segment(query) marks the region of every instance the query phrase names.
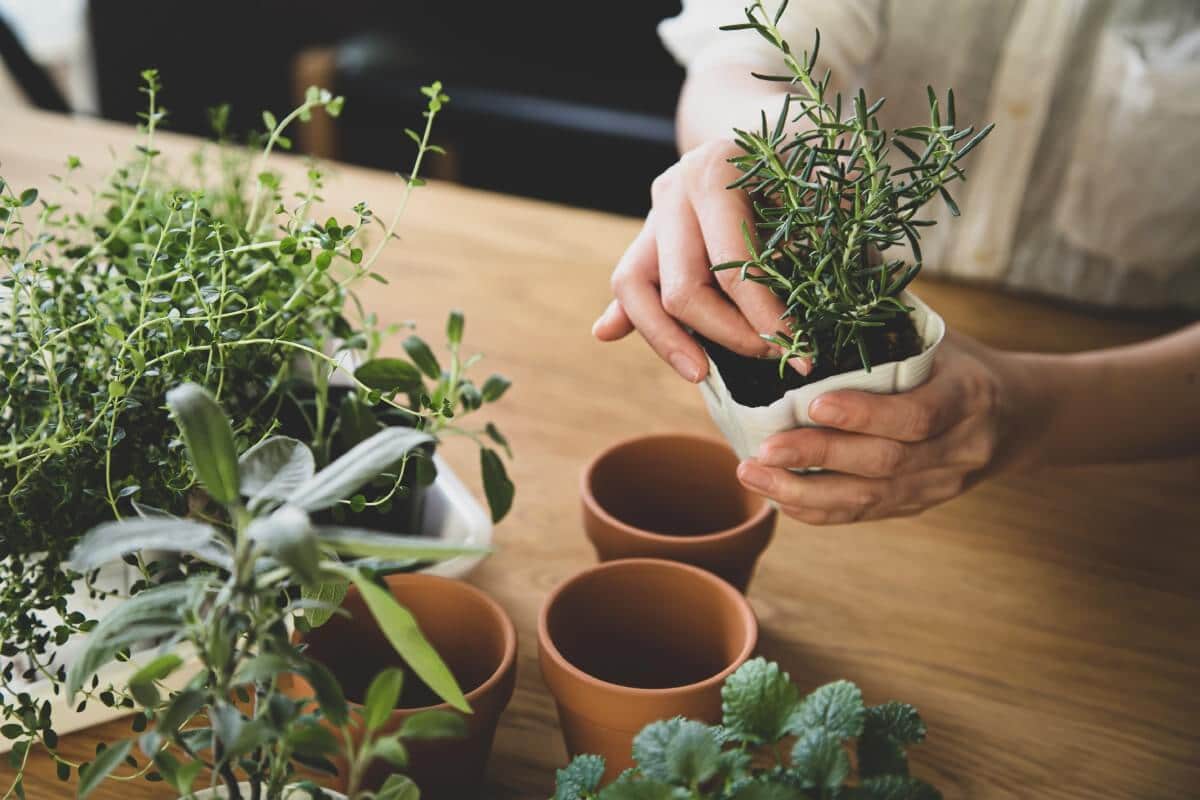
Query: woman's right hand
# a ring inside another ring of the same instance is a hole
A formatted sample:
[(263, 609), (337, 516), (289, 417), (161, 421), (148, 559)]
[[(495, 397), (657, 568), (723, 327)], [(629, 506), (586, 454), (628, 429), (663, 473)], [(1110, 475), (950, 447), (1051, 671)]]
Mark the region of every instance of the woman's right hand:
[[(741, 270), (711, 271), (711, 265), (748, 259), (743, 224), (754, 234), (753, 211), (746, 193), (725, 188), (742, 174), (727, 159), (742, 152), (733, 141), (714, 141), (694, 148), (652, 182), (652, 208), (642, 229), (614, 269), (611, 282), (614, 299), (593, 326), (593, 334), (603, 342), (621, 339), (636, 329), (662, 359), (690, 382), (700, 382), (708, 370), (704, 351), (684, 326), (744, 356), (765, 357), (779, 351), (761, 337), (785, 329), (783, 303), (765, 286), (741, 279)], [(794, 367), (806, 374), (808, 365), (793, 358)]]

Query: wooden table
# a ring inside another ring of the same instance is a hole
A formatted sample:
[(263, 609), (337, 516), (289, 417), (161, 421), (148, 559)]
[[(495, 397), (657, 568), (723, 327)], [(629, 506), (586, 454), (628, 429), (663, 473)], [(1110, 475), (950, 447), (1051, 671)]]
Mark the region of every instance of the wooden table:
[[(1017, 474), (997, 479), (916, 519), (816, 529), (784, 519), (749, 594), (762, 624), (762, 649), (807, 688), (841, 676), (859, 682), (871, 703), (895, 697), (917, 704), (930, 725), (929, 743), (915, 749), (915, 770), (953, 798), (1179, 798), (1200, 792), (1200, 461)], [(594, 560), (579, 523), (577, 475), (587, 457), (619, 437), (648, 431), (713, 430), (696, 389), (682, 382), (637, 339), (601, 346), (589, 336), (589, 326), (608, 298), (607, 275), (638, 225), (633, 220), (443, 185), (432, 185), (414, 197), (401, 235), (383, 261), (391, 287), (369, 286), (366, 303), (386, 320), (414, 319), (436, 340), (448, 307), (466, 311), (466, 343), (487, 353), (486, 367), (505, 372), (515, 385), (493, 415), (517, 450), (511, 470), (518, 489), (515, 511), (497, 530), (498, 552), (471, 578), (508, 609), (520, 632), (519, 686), (500, 729), (490, 767), (490, 798), (545, 798), (565, 757), (553, 705), (536, 667), (535, 620), (542, 598), (552, 586)], [(1099, 318), (993, 292), (922, 281), (919, 290), (957, 328), (997, 346), (1063, 351), (1135, 340), (1162, 330), (1163, 322)], [(127, 149), (135, 139), (131, 128), (6, 109), (0, 137), (0, 171), (18, 188), (36, 184), (52, 194), (46, 175), (58, 171), (68, 152), (96, 170), (109, 164), (108, 146)], [(396, 177), (340, 166), (324, 195), (341, 212), (363, 198), (380, 211), (392, 208), (402, 188)], [(70, 796), (46, 758), (36, 758), (26, 792), (35, 800)], [(89, 758), (98, 740), (126, 734), (124, 722), (67, 737), (62, 746), (71, 757)], [(173, 797), (161, 784), (109, 784), (93, 796), (107, 800)], [(476, 456), (470, 447), (446, 446), (446, 457), (467, 476), (475, 476)], [(173, 164), (184, 164), (195, 142), (178, 136), (162, 143)]]

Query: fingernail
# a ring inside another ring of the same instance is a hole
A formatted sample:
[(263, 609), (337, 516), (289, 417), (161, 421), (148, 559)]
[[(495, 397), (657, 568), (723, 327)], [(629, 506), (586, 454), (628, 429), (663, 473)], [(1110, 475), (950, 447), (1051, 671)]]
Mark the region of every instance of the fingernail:
[(598, 338), (597, 332), (605, 318), (605, 315), (602, 315), (596, 319), (591, 328), (591, 333), (593, 336)]
[(767, 491), (771, 485), (770, 476), (766, 469), (754, 461), (744, 461), (738, 466), (737, 474), (740, 481), (750, 488), (761, 491)]
[(800, 462), (800, 453), (794, 449), (782, 448), (768, 448), (765, 446), (759, 449), (758, 462), (768, 466), (791, 468), (801, 466)]
[(842, 424), (846, 418), (844, 410), (833, 401), (824, 397), (819, 397), (810, 404), (809, 414), (813, 421), (825, 425), (836, 426)]
[(800, 374), (806, 376), (810, 374), (812, 368), (810, 359), (800, 358), (793, 358), (787, 363)]
[(669, 355), (669, 362), (680, 375), (690, 382), (695, 383), (701, 379), (701, 372), (699, 366), (691, 359), (682, 353), (676, 352)]

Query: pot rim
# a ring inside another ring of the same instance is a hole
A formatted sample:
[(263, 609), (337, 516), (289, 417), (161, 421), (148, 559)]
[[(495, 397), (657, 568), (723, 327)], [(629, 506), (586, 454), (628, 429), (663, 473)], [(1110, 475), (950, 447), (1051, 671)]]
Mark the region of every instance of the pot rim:
[[(425, 583), (443, 587), (451, 585), (463, 590), (481, 600), (495, 615), (499, 621), (504, 642), (504, 649), (498, 666), (489, 677), (473, 689), (463, 693), (471, 708), (469, 718), (475, 718), (475, 701), (489, 692), (502, 681), (511, 668), (515, 665), (517, 649), (517, 633), (512, 619), (496, 601), (476, 586), (461, 580), (418, 572), (414, 573), (402, 573), (383, 576), (390, 589), (393, 583)], [(434, 705), (398, 708), (393, 709), (391, 713), (401, 712), (412, 714), (433, 710), (457, 711), (449, 703), (443, 702)], [(351, 709), (362, 709), (364, 704), (347, 698), (346, 702)], [(298, 631), (296, 635), (302, 641)], [(351, 591), (357, 590), (351, 586)], [(333, 618), (327, 624), (333, 623)]]
[(580, 482), (580, 494), (587, 508), (606, 524), (629, 536), (661, 544), (701, 544), (736, 538), (761, 525), (774, 512), (774, 508), (767, 500), (743, 489), (741, 490), (759, 504), (758, 509), (738, 525), (711, 533), (694, 535), (668, 535), (645, 530), (626, 523), (607, 511), (595, 496), (591, 488), (592, 477), (600, 463), (620, 449), (636, 443), (653, 440), (688, 440), (716, 446), (737, 456), (724, 440), (714, 436), (684, 432), (667, 432), (634, 435), (620, 440), (610, 445), (590, 459), (582, 471)]
[[(539, 612), (537, 634), (541, 653), (558, 668), (576, 680), (594, 689), (642, 697), (664, 698), (682, 694), (688, 694), (720, 684), (750, 658), (758, 644), (759, 625), (753, 610), (745, 596), (722, 578), (701, 568), (681, 562), (655, 558), (630, 558), (598, 563), (576, 573), (558, 584), (546, 597)], [(719, 672), (703, 680), (684, 685), (661, 688), (630, 687), (596, 678), (570, 662), (559, 650), (549, 633), (548, 626), (549, 610), (566, 590), (583, 579), (599, 572), (621, 569), (638, 565), (646, 565), (685, 572), (710, 584), (727, 598), (737, 610), (747, 630), (746, 642), (729, 664)]]

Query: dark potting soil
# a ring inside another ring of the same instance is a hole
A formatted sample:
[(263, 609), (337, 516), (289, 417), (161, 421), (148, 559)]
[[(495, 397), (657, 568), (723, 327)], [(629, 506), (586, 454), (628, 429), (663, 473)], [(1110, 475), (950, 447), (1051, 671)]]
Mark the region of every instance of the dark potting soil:
[[(767, 406), (784, 396), (786, 392), (832, 376), (861, 369), (863, 365), (857, 348), (846, 348), (835, 361), (832, 357), (834, 349), (832, 340), (819, 342), (820, 356), (814, 370), (806, 377), (788, 366), (780, 379), (778, 358), (753, 358), (740, 355), (698, 334), (693, 334), (716, 365), (726, 386), (737, 403), (748, 407)], [(922, 350), (922, 342), (909, 315), (896, 316), (882, 326), (868, 329), (865, 339), (869, 360), (873, 367), (918, 355)]]

